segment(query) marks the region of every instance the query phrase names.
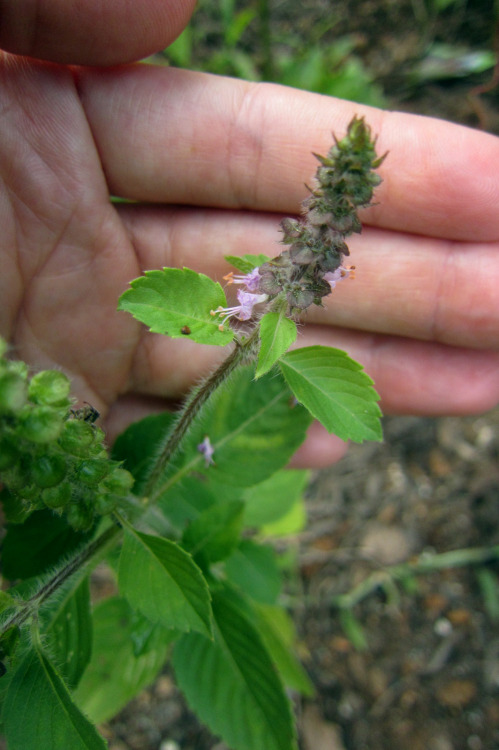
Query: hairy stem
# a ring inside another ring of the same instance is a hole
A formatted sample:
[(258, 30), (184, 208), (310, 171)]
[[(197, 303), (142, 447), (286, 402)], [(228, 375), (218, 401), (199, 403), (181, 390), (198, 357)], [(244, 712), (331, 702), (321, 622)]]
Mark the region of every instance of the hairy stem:
[(241, 341), (237, 341), (234, 349), (212, 374), (205, 379), (197, 388), (193, 389), (184, 404), (173, 427), (166, 437), (158, 452), (147, 479), (143, 492), (146, 497), (150, 497), (169, 462), (177, 451), (187, 431), (202, 407), (221, 384), (225, 382), (238, 366), (252, 359), (256, 355), (259, 329), (257, 325), (248, 337)]

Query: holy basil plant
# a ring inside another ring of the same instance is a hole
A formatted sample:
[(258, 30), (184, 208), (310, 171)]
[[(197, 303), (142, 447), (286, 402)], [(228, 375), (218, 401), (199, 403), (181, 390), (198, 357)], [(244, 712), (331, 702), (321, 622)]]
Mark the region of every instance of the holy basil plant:
[[(361, 229), (357, 209), (369, 206), (380, 179), (374, 171), (381, 163), (364, 119), (353, 118), (344, 137), (322, 158), (300, 218), (281, 221), (283, 250), (276, 257), (245, 255), (226, 259), (235, 269), (225, 276), (226, 288), (237, 289), (233, 305), (228, 304), (223, 285), (191, 269), (167, 268), (147, 271), (121, 295), (119, 306), (155, 333), (229, 350), (223, 364), (191, 391), (179, 412), (151, 416), (127, 428), (109, 453), (93, 407), (74, 408), (69, 379), (59, 371), (44, 371), (31, 375), (24, 363), (10, 359), (4, 342), (0, 352), (0, 460), (1, 500), (7, 525), (2, 547), (3, 590), (0, 594), (0, 663), (1, 729), (11, 750), (97, 750), (107, 743), (96, 727), (114, 715), (170, 661), (180, 688), (201, 719), (234, 750), (293, 750), (298, 745), (289, 695), (312, 693), (313, 687), (295, 655), (292, 622), (280, 604), (282, 576), (271, 536), (301, 529), (307, 472), (285, 469), (314, 418), (345, 441), (381, 440), (379, 400), (367, 373), (343, 351), (323, 346), (297, 347), (297, 322), (311, 305), (322, 306), (337, 284), (353, 274), (345, 238)], [(96, 604), (91, 602), (89, 576), (98, 563), (105, 564), (116, 585), (114, 594)]]

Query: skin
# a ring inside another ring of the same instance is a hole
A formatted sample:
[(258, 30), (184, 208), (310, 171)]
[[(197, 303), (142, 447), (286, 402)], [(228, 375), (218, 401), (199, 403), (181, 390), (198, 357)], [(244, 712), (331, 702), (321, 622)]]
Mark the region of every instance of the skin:
[[(0, 0), (0, 119), (0, 333), (12, 343), (12, 354), (39, 368), (59, 367), (73, 379), (74, 393), (100, 410), (112, 435), (131, 421), (180, 398), (188, 386), (225, 356), (222, 350), (148, 334), (127, 314), (116, 312), (117, 299), (131, 280), (147, 269), (185, 265), (220, 280), (228, 269), (224, 254), (279, 253), (279, 218), (297, 213), (317, 164), (311, 152), (327, 153), (333, 132), (341, 138), (353, 114), (364, 115), (378, 139), (378, 153), (390, 152), (380, 171), (384, 181), (376, 193), (377, 205), (363, 212), (364, 232), (349, 242), (357, 279), (340, 282), (324, 308), (308, 314), (299, 336), (299, 346), (317, 343), (344, 348), (364, 365), (374, 380), (385, 412), (434, 415), (478, 413), (494, 407), (499, 397), (499, 305), (495, 302), (499, 273), (499, 138), (430, 118), (387, 112), (270, 84), (255, 84), (186, 71), (127, 63), (167, 46), (179, 34), (195, 4), (184, 0), (71, 0)], [(325, 466), (341, 456), (346, 446), (315, 424), (294, 465)], [(132, 204), (110, 205), (109, 193), (138, 201)]]

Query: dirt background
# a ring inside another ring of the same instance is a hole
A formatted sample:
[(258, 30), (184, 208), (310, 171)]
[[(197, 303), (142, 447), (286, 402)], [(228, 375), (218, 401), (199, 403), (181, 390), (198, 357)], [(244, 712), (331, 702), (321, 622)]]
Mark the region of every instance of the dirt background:
[[(306, 750), (487, 750), (499, 747), (499, 654), (497, 564), (448, 568), (409, 579), (406, 585), (379, 586), (353, 610), (368, 643), (361, 651), (346, 638), (333, 598), (347, 592), (374, 573), (382, 576), (398, 563), (415, 560), (422, 554), (499, 544), (499, 414), (499, 409), (481, 417), (433, 419), (386, 418), (384, 444), (354, 447), (341, 463), (314, 476), (308, 499), (309, 524), (305, 532), (291, 542), (298, 554), (300, 572), (288, 584), (287, 599), (299, 630), (302, 659), (318, 693), (312, 700), (297, 700), (301, 749)], [(355, 53), (384, 91), (389, 107), (437, 116), (499, 133), (499, 89), (478, 93), (492, 81), (493, 71), (457, 77), (458, 45), (471, 50), (492, 49), (496, 19), (492, 0), (454, 0), (441, 12), (437, 0), (302, 0), (298, 3), (275, 1), (272, 5), (273, 33), (290, 31), (308, 39), (320, 25), (332, 28), (322, 36), (321, 44), (350, 33), (355, 38)], [(186, 707), (167, 669), (154, 686), (145, 691), (104, 730), (112, 750), (223, 750), (225, 746), (201, 727)], [(414, 75), (433, 40), (457, 46), (453, 69), (415, 82)], [(249, 29), (245, 45), (258, 45)]]

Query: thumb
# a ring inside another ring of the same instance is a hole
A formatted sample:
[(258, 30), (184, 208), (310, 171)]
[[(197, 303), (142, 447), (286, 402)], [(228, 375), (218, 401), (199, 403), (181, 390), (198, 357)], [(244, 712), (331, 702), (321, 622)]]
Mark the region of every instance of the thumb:
[(12, 53), (69, 64), (94, 65), (113, 65), (137, 60), (166, 47), (178, 36), (188, 21), (195, 5), (196, 0), (115, 0), (111, 4), (105, 0), (14, 0), (0, 0), (0, 48)]

